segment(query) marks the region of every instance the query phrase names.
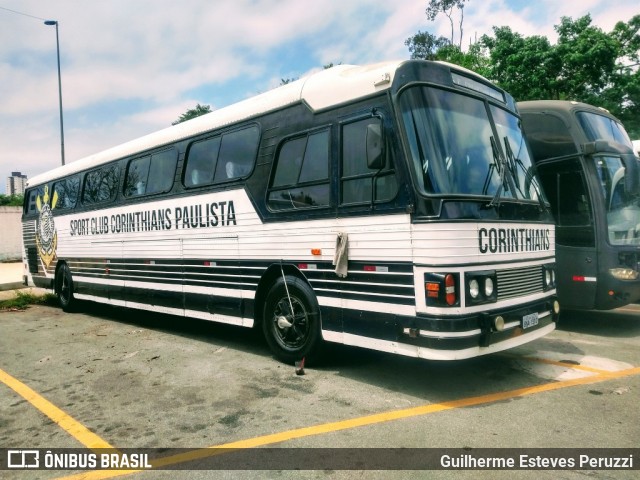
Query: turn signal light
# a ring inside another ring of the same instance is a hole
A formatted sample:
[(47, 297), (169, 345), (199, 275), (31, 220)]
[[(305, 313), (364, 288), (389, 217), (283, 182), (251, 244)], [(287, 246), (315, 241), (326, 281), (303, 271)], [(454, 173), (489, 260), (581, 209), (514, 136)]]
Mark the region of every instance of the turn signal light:
[(455, 305), (457, 299), (455, 283), (455, 277), (451, 274), (447, 274), (445, 277), (445, 286), (446, 292), (445, 297), (447, 305), (451, 306)]
[(427, 306), (450, 307), (459, 306), (458, 284), (459, 275), (456, 273), (427, 273), (425, 276), (425, 293)]

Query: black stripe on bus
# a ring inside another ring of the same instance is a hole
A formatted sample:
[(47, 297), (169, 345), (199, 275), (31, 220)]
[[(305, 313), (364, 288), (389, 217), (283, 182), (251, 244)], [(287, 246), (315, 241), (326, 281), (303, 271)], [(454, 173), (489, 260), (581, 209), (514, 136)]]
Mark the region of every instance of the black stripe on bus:
[[(172, 285), (230, 288), (248, 291), (257, 291), (258, 282), (268, 267), (273, 265), (274, 261), (213, 261), (186, 259), (154, 260), (138, 258), (140, 259), (73, 259), (67, 260), (74, 276), (100, 279), (105, 281), (134, 282), (145, 282)], [(370, 263), (362, 262), (353, 262), (350, 267), (361, 271), (350, 271), (347, 277), (342, 279), (335, 274), (333, 267), (329, 262), (316, 262), (316, 269), (307, 269), (301, 270), (319, 296), (404, 305), (415, 305), (415, 295), (412, 265), (407, 263), (385, 264), (381, 272), (363, 270)], [(300, 262), (289, 262), (287, 264), (300, 265)]]

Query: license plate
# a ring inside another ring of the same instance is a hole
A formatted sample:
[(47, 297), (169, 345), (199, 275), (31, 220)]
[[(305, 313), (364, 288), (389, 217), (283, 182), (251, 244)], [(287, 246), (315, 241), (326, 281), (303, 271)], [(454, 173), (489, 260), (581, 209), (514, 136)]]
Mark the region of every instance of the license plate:
[(530, 314), (523, 316), (522, 322), (523, 328), (524, 329), (526, 329), (534, 326), (538, 324), (538, 312)]

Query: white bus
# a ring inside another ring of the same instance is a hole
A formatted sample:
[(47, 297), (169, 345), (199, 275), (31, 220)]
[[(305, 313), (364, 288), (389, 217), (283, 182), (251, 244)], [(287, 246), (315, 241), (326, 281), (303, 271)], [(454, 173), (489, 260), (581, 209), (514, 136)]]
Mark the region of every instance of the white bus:
[(554, 262), (555, 230), (538, 188), (512, 97), (472, 72), (447, 64), (417, 60), (363, 66), (336, 66), (233, 105), (55, 169), (30, 180), (25, 197), (23, 221), (25, 283), (54, 289), (64, 310), (72, 309), (80, 299), (262, 329), (274, 354), (286, 363), (316, 355), (324, 340), (411, 356), (447, 360), (467, 358), (515, 347), (553, 331), (560, 308), (556, 299)]

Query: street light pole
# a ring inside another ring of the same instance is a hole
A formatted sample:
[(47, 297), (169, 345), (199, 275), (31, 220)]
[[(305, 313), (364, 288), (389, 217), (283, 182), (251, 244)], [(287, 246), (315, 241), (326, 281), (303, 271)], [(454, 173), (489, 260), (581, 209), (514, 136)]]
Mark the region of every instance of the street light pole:
[(51, 26), (55, 25), (56, 29), (57, 58), (58, 75), (59, 97), (59, 106), (60, 124), (61, 146), (61, 153), (62, 165), (65, 165), (64, 135), (63, 120), (62, 94), (61, 87), (61, 81), (60, 58), (60, 52), (58, 30), (58, 22), (54, 20), (47, 20), (43, 23), (46, 25)]

